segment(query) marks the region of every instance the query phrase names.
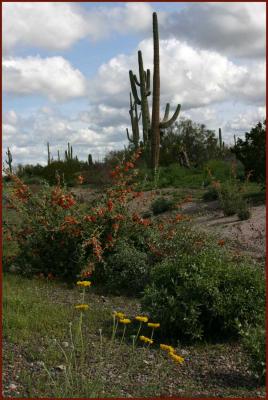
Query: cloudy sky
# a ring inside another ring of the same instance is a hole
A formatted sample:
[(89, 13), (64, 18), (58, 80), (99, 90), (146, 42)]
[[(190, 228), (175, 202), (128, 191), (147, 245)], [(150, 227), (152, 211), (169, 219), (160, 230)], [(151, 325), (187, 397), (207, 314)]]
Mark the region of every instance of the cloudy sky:
[(106, 151), (122, 148), (126, 143), (126, 129), (129, 125), (129, 68), (138, 71), (137, 50), (142, 50), (145, 69), (152, 68), (153, 49), (152, 38), (152, 12), (158, 12), (160, 37), (161, 77), (161, 106), (170, 101), (173, 110), (178, 102), (182, 106), (181, 116), (189, 118), (217, 131), (221, 126), (225, 142), (232, 142), (234, 134), (243, 138), (243, 133), (265, 117), (265, 3), (219, 3), (215, 2), (209, 3), (115, 3), (55, 3), (51, 2), (31, 3), (3, 2), (3, 153), (10, 147), (15, 163), (47, 163), (46, 142), (50, 142), (52, 153), (56, 159), (57, 148), (62, 155), (69, 141), (73, 145), (74, 151), (80, 158), (86, 160), (89, 152), (95, 160), (102, 159)]

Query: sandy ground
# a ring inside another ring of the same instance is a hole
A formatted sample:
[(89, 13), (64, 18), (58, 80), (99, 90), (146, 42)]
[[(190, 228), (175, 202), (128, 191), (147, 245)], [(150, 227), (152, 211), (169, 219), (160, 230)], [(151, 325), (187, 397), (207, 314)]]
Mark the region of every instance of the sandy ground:
[[(265, 258), (265, 233), (266, 210), (265, 205), (251, 207), (251, 215), (250, 219), (240, 222), (237, 216), (225, 217), (219, 207), (218, 201), (205, 202), (203, 201), (196, 201), (184, 204), (179, 212), (191, 216), (192, 220), (199, 228), (215, 235), (219, 240), (222, 239), (226, 240), (232, 248), (238, 252), (242, 252), (250, 256), (259, 261), (263, 262)], [(174, 193), (179, 193), (181, 189), (167, 188), (168, 189), (154, 190), (143, 192), (142, 196), (133, 200), (129, 204), (129, 208), (131, 212), (135, 212), (141, 215), (150, 211), (150, 206), (153, 200), (161, 196), (171, 198)], [(93, 190), (75, 190), (77, 198), (86, 201), (97, 197), (102, 194)], [(170, 218), (170, 211), (161, 215), (161, 219)]]

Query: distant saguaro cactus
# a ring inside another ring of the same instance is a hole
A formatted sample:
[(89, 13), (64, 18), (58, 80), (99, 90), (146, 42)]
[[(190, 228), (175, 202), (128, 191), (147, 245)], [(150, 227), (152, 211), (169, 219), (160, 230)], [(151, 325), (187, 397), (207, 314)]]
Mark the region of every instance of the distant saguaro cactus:
[(222, 135), (221, 128), (219, 128), (219, 146), (221, 150), (223, 148)]
[(92, 156), (91, 154), (88, 154), (88, 164), (89, 166), (93, 165), (93, 161)]
[(47, 160), (47, 164), (50, 165), (51, 161), (51, 156), (49, 142), (47, 142), (47, 151), (48, 155)]
[(65, 159), (67, 162), (73, 160), (73, 152), (72, 145), (71, 147), (69, 141), (67, 145), (68, 147), (66, 152), (65, 150)]
[(13, 160), (11, 152), (8, 146), (6, 154), (8, 158), (4, 161), (7, 163), (10, 175), (11, 173), (12, 175), (12, 162)]

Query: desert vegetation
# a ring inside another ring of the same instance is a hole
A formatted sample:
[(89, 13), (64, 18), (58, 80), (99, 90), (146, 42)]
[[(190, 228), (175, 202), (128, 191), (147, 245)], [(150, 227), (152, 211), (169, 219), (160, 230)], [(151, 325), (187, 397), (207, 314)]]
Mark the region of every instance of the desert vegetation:
[[(221, 128), (217, 133), (188, 119), (179, 119), (180, 104), (169, 119), (169, 103), (160, 121), (160, 76), (159, 37), (157, 16), (153, 13), (154, 70), (151, 89), (151, 71), (144, 69), (142, 53), (138, 52), (139, 75), (129, 70), (130, 86), (130, 119), (132, 132), (127, 131), (129, 145), (125, 149), (108, 153), (103, 162), (94, 162), (91, 153), (86, 161), (79, 161), (70, 142), (63, 154), (52, 155), (47, 142), (47, 165), (14, 165), (16, 154), (7, 149), (3, 181), (3, 371), (4, 395), (15, 397), (49, 397), (62, 398), (178, 396), (231, 397), (265, 396), (265, 288), (264, 251), (249, 255), (237, 237), (207, 227), (198, 219), (215, 217), (215, 210), (224, 220), (242, 228), (244, 222), (254, 224), (254, 212), (265, 203), (265, 122), (259, 122), (243, 139), (235, 138), (233, 145), (226, 145)], [(262, 246), (264, 232), (260, 229), (257, 234)], [(152, 94), (152, 113), (147, 102)]]

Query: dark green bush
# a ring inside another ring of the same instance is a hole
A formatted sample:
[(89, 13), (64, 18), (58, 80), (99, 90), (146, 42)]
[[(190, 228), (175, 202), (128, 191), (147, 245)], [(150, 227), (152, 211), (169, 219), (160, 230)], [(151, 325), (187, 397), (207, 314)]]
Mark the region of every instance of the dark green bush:
[(244, 199), (241, 204), (237, 206), (237, 213), (239, 220), (246, 220), (250, 218), (251, 214), (249, 207), (246, 201)]
[(41, 178), (37, 176), (32, 176), (34, 177), (29, 177), (24, 179), (24, 183), (28, 185), (32, 184), (36, 185), (40, 185), (44, 184), (44, 179)]
[(81, 240), (80, 240), (62, 232), (56, 232), (52, 240), (50, 235), (40, 231), (33, 236), (29, 235), (23, 246), (23, 251), (16, 258), (15, 263), (18, 269), (18, 272), (25, 276), (30, 277), (36, 274), (43, 273), (46, 277), (50, 274), (67, 281), (75, 281), (78, 277), (81, 271), (81, 266), (79, 262), (78, 250)]
[(151, 209), (154, 215), (157, 215), (163, 213), (172, 209), (174, 205), (174, 202), (171, 200), (167, 199), (163, 197), (161, 197), (152, 202), (151, 207)]
[(96, 285), (100, 285), (108, 292), (114, 294), (139, 295), (144, 288), (148, 281), (149, 272), (148, 259), (148, 255), (143, 251), (135, 247), (134, 243), (129, 240), (123, 239), (119, 239), (116, 244), (115, 247), (111, 253), (107, 255), (104, 263), (100, 263), (97, 265), (92, 277), (93, 281)]
[[(211, 174), (213, 178), (213, 179), (220, 180), (218, 181), (224, 182), (228, 180), (232, 177), (233, 177), (233, 172), (232, 163), (233, 162), (214, 159), (207, 162), (204, 168), (205, 174), (205, 179), (208, 179), (211, 183)], [(236, 175), (239, 179), (243, 177), (244, 177), (244, 169), (243, 165), (239, 162), (238, 162), (235, 169)]]
[(237, 183), (230, 180), (220, 184), (217, 190), (220, 203), (222, 209), (225, 216), (230, 216), (236, 214), (238, 205), (242, 205), (243, 201), (242, 194), (240, 190), (240, 188)]
[(218, 193), (216, 189), (215, 188), (211, 186), (212, 187), (209, 187), (207, 191), (204, 193), (203, 198), (204, 201), (213, 201), (218, 199)]
[(225, 256), (221, 255), (220, 249), (209, 248), (194, 254), (177, 253), (175, 257), (166, 258), (155, 266), (152, 270), (149, 284), (145, 290), (142, 305), (143, 310), (149, 313), (151, 317), (161, 323), (161, 332), (167, 337), (174, 340), (179, 339), (185, 339), (192, 340), (205, 338), (234, 337), (238, 335), (237, 320), (241, 323), (255, 323), (265, 306), (265, 286), (263, 273), (259, 270), (245, 264), (236, 265), (227, 261)]
[(242, 344), (249, 358), (249, 367), (250, 369), (260, 381), (260, 383), (265, 384), (266, 366), (266, 339), (265, 324), (263, 323), (256, 326), (250, 326), (245, 329), (241, 331), (242, 339)]

